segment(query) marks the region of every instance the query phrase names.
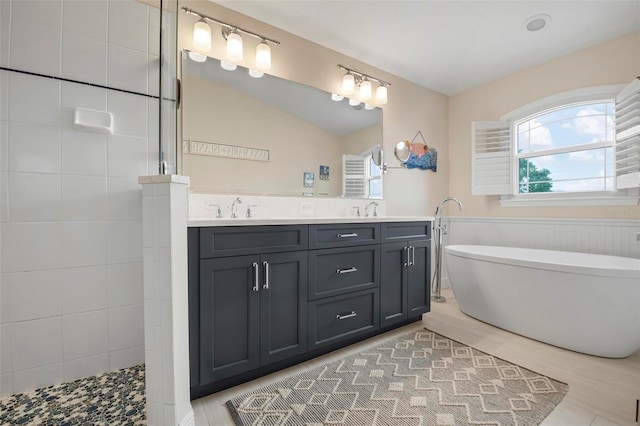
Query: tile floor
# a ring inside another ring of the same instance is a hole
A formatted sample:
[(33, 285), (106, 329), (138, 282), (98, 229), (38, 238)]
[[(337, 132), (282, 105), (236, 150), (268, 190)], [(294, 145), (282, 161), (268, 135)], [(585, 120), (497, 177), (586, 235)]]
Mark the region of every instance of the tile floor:
[(471, 318), (460, 312), (450, 289), (444, 289), (443, 293), (447, 298), (447, 302), (442, 304), (433, 303), (431, 312), (425, 315), (422, 322), (410, 325), (373, 338), (298, 365), (211, 395), (192, 401), (197, 425), (233, 426), (233, 422), (224, 404), (230, 398), (258, 387), (279, 380), (289, 374), (294, 374), (340, 358), (369, 346), (377, 345), (381, 339), (398, 335), (413, 329), (424, 327), (458, 341), (569, 384), (569, 392), (558, 406), (543, 422), (541, 426), (639, 426), (635, 421), (636, 399), (640, 399), (640, 351), (625, 359), (607, 359), (577, 353), (558, 348), (507, 332)]

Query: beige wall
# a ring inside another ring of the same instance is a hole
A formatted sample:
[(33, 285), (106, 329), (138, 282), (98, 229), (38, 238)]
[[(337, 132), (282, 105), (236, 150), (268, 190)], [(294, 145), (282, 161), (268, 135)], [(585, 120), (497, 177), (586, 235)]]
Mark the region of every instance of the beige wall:
[(465, 207), (462, 213), (450, 209), (451, 215), (505, 217), (611, 218), (611, 213), (624, 213), (613, 217), (637, 218), (637, 214), (623, 214), (637, 211), (638, 207), (614, 207), (610, 206), (576, 207), (516, 207), (504, 208), (499, 205), (499, 196), (471, 196), (471, 121), (498, 120), (502, 115), (531, 102), (560, 92), (592, 86), (627, 83), (640, 74), (640, 32), (631, 34), (526, 70), (451, 97), (449, 104), (449, 147), (450, 161), (449, 186), (451, 195), (461, 199)]
[(380, 143), (381, 125), (377, 124), (346, 135), (341, 138), (341, 142), (344, 148), (344, 152), (348, 154), (354, 154), (358, 155), (367, 150), (379, 144)]
[[(272, 47), (273, 66), (270, 74), (312, 86), (330, 92), (339, 92), (344, 72), (337, 68), (338, 63), (390, 82), (389, 101), (383, 108), (383, 144), (385, 157), (391, 168), (384, 178), (384, 191), (388, 215), (414, 215), (431, 214), (438, 201), (447, 194), (448, 182), (448, 97), (417, 85), (286, 32), (207, 1), (189, 1), (180, 4), (202, 13), (281, 41), (281, 45)], [(422, 131), (430, 145), (438, 149), (439, 157), (439, 172), (403, 169), (393, 155), (393, 148), (399, 140), (412, 139), (418, 130)], [(179, 48), (191, 49), (191, 33), (196, 17), (179, 12)], [(219, 27), (213, 25), (213, 46), (211, 56), (219, 58), (224, 56), (223, 40), (219, 35)], [(239, 64), (250, 68), (254, 59), (251, 53), (258, 41), (245, 36), (245, 60)], [(229, 180), (240, 179), (241, 175), (234, 173), (225, 177)]]
[[(307, 122), (299, 119), (252, 97), (243, 94), (223, 84), (193, 76), (183, 79), (183, 95), (188, 101), (183, 101), (183, 140), (193, 140), (269, 150), (270, 162), (255, 161), (182, 153), (183, 168), (190, 177), (192, 192), (205, 193), (264, 193), (299, 196), (304, 192), (339, 195), (341, 191), (341, 159), (342, 149), (339, 137)], [(303, 188), (303, 172), (313, 172), (317, 178), (313, 189)], [(319, 164), (330, 166), (330, 181), (319, 181)]]

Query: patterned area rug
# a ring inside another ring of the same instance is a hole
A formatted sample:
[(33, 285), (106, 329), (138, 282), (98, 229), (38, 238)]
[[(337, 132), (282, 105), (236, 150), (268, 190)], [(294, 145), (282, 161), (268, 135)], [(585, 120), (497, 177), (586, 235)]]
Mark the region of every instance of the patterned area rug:
[(416, 425), (455, 426), (464, 425), (538, 425), (562, 399), (569, 386), (424, 329), (395, 339), (376, 347), (242, 395), (226, 402), (237, 426), (262, 425), (303, 425), (307, 426), (336, 425), (362, 426), (369, 425), (403, 426)]
[(0, 399), (0, 425), (139, 425), (146, 425), (145, 404), (145, 372), (144, 365), (137, 366), (86, 378)]

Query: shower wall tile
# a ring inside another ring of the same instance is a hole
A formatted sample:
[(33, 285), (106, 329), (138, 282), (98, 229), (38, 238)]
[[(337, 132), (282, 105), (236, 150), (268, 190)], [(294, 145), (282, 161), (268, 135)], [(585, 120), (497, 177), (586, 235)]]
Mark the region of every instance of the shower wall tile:
[[(73, 129), (75, 108), (80, 108), (101, 111), (107, 111), (107, 96), (108, 90), (102, 88), (94, 87), (68, 82), (62, 82), (61, 87), (61, 127)], [(96, 134), (86, 131), (73, 130), (82, 135), (91, 134)]]
[(55, 221), (59, 220), (60, 194), (60, 176), (56, 175), (32, 173), (19, 173), (9, 172), (9, 216), (11, 221), (18, 222), (38, 222)]
[(108, 270), (108, 305), (110, 308), (115, 307), (127, 306), (134, 304), (139, 305), (143, 303), (143, 288), (139, 284), (143, 279), (143, 267), (142, 263), (131, 263), (127, 264), (123, 264), (109, 265)]
[(9, 307), (10, 311), (10, 321), (15, 322), (24, 321), (44, 318), (58, 316), (62, 314), (62, 281), (63, 275), (61, 270), (44, 270), (42, 271), (21, 272), (15, 273), (5, 274), (3, 278), (8, 286)]
[[(142, 196), (136, 177), (157, 171), (158, 101), (144, 96), (4, 70), (0, 72), (0, 267), (2, 274), (0, 282), (0, 351), (0, 394), (24, 391), (144, 362), (142, 251)], [(136, 0), (8, 0), (0, 2), (0, 62), (3, 66), (144, 93), (157, 91), (156, 59), (159, 41), (159, 11)], [(108, 135), (73, 128), (76, 107), (113, 113), (116, 134)]]
[(108, 219), (113, 220), (137, 221), (142, 220), (142, 196), (139, 184), (137, 182), (137, 178), (122, 178), (110, 177), (108, 180)]
[(35, 76), (15, 73), (10, 73), (9, 78), (9, 102), (8, 109), (10, 121), (58, 126), (60, 122), (60, 82), (52, 79), (43, 78)]
[(96, 266), (80, 268), (69, 268), (63, 270), (62, 291), (62, 301), (63, 313), (65, 315), (98, 310), (103, 310), (107, 308), (107, 265)]
[(98, 176), (75, 176), (63, 175), (61, 183), (61, 198), (60, 217), (62, 221), (103, 221), (107, 219), (108, 215), (107, 208), (108, 204), (107, 195), (107, 178)]
[(110, 135), (108, 138), (108, 176), (113, 177), (131, 177), (144, 176), (147, 171), (147, 138), (119, 135)]
[[(56, 76), (61, 76), (61, 60), (60, 56), (61, 40), (61, 32), (58, 30), (18, 21), (12, 19), (11, 28), (11, 40), (20, 40), (20, 48), (10, 48), (10, 66), (15, 69)], [(22, 4), (31, 3), (27, 1), (13, 2)]]
[(87, 266), (103, 265), (107, 263), (107, 247), (106, 243), (107, 239), (108, 226), (108, 222), (68, 222), (60, 224), (61, 232), (61, 245), (64, 249), (61, 254), (60, 266), (64, 268), (82, 267)]
[(146, 52), (148, 47), (148, 8), (143, 4), (138, 2), (115, 0), (109, 0), (109, 43), (143, 52)]
[(10, 223), (0, 224), (0, 230), (2, 237), (0, 241), (2, 254), (0, 268), (5, 273), (49, 269), (57, 269), (60, 265), (61, 253), (62, 249), (60, 227), (58, 223)]
[(23, 393), (33, 389), (62, 383), (64, 379), (63, 364), (61, 363), (54, 363), (30, 369), (15, 371), (13, 374), (13, 393)]
[(112, 351), (144, 345), (144, 327), (143, 322), (144, 316), (142, 304), (134, 305), (109, 309), (109, 350)]
[(23, 172), (50, 173), (60, 173), (60, 129), (56, 126), (41, 125), (24, 123), (19, 123), (11, 122), (8, 127), (8, 146), (9, 158), (8, 160), (11, 165), (10, 171)]
[(145, 94), (147, 90), (147, 66), (148, 58), (146, 53), (139, 51), (110, 44), (108, 51), (107, 86), (114, 87)]
[(26, 23), (44, 27), (59, 31), (61, 29), (62, 17), (62, 4), (61, 0), (40, 0), (18, 1), (14, 0), (12, 3), (12, 18), (15, 23)]
[(29, 321), (17, 322), (12, 324), (12, 351), (14, 370), (21, 370), (39, 367), (55, 363), (62, 362), (63, 357), (62, 340), (62, 317), (56, 317)]
[[(94, 0), (90, 1), (82, 0), (62, 0), (63, 10), (63, 24), (62, 28), (64, 32), (70, 33), (106, 42), (108, 38), (108, 1), (104, 0)], [(92, 19), (86, 19), (89, 15)]]
[(107, 43), (102, 41), (67, 33), (64, 33), (62, 43), (62, 74), (66, 78), (86, 82), (105, 85), (107, 80), (106, 72), (107, 64)]
[(71, 129), (61, 129), (61, 163), (62, 173), (66, 175), (106, 176), (107, 166), (107, 135), (79, 131)]
[(63, 345), (64, 361), (68, 360), (103, 354), (108, 351), (108, 314), (106, 310), (101, 310), (85, 313), (63, 316), (63, 326), (64, 330)]
[(109, 371), (109, 357), (107, 353), (103, 353), (98, 355), (70, 360), (66, 360), (63, 365), (64, 371), (64, 382), (68, 382), (87, 377), (103, 373), (104, 372)]
[(117, 221), (108, 223), (108, 263), (110, 264), (142, 262), (142, 225), (141, 221)]
[(107, 99), (108, 110), (114, 115), (114, 134), (142, 137), (148, 137), (147, 120), (147, 110), (148, 112), (147, 98), (132, 94), (113, 91), (109, 91)]

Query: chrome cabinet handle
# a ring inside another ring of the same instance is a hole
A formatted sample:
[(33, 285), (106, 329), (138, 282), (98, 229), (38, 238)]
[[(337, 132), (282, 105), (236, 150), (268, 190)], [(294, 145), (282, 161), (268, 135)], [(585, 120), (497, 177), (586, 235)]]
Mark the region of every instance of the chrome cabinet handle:
[(337, 269), (336, 273), (341, 274), (343, 274), (355, 272), (358, 270), (356, 267), (350, 267), (352, 268), (342, 269)]
[(270, 281), (269, 263), (267, 261), (263, 261), (264, 270), (265, 274), (264, 281), (263, 289), (267, 290), (269, 289)]
[[(408, 266), (414, 266), (415, 264), (415, 247), (411, 246), (409, 246), (408, 249)], [(410, 259), (409, 257), (410, 254)]]
[(338, 314), (335, 319), (342, 320), (350, 318), (357, 316), (356, 312), (352, 310), (350, 314), (342, 315)]
[(407, 259), (406, 260), (403, 264), (404, 267), (406, 267), (410, 266), (409, 261), (409, 249), (408, 247), (404, 247), (403, 250), (403, 259)]
[(359, 235), (356, 233), (348, 233), (344, 234), (338, 233), (337, 236), (339, 238), (343, 238), (356, 237)]
[(254, 285), (252, 288), (252, 289), (254, 292), (258, 292), (259, 290), (259, 266), (257, 262), (253, 262), (252, 267), (253, 265), (254, 271)]

